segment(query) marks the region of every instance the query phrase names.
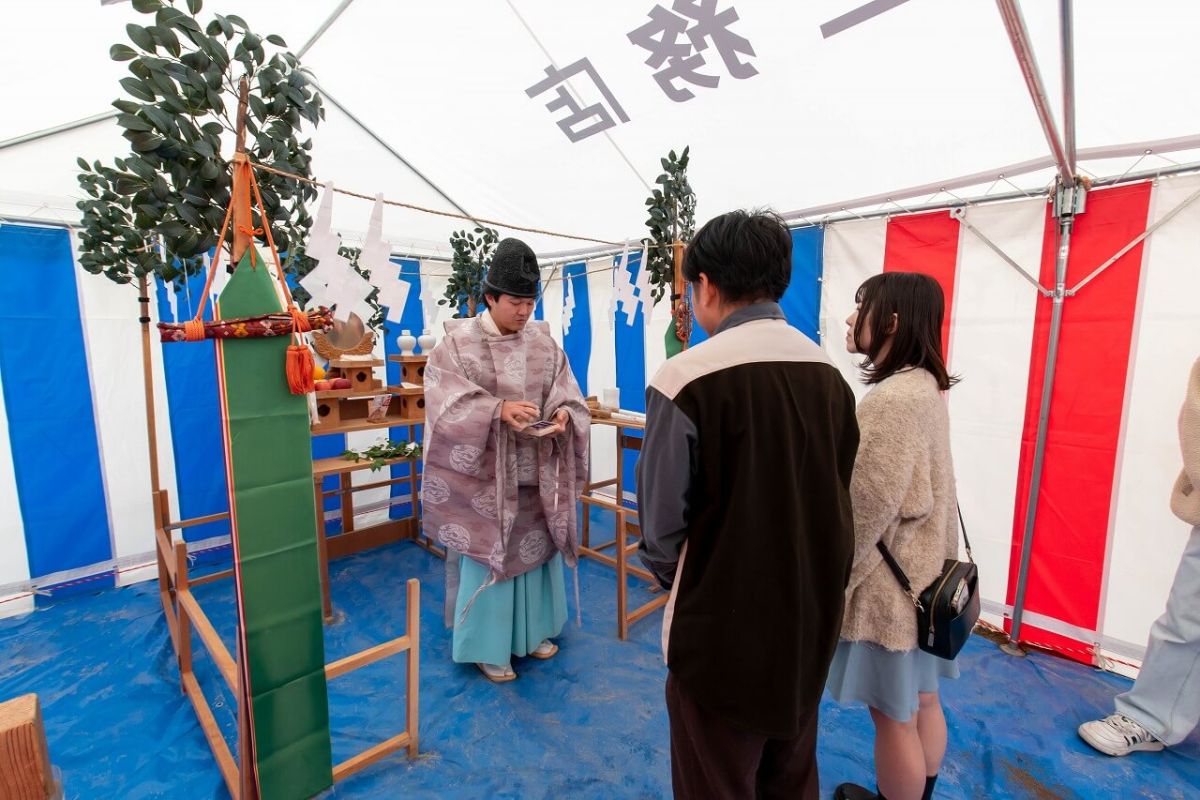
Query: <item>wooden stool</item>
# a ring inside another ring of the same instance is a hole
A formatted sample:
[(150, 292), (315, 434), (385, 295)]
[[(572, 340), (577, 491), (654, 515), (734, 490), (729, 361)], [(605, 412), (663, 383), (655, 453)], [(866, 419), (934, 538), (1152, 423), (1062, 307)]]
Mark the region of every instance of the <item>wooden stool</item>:
[(45, 800), (56, 793), (38, 698), (36, 694), (28, 694), (0, 704), (0, 800)]

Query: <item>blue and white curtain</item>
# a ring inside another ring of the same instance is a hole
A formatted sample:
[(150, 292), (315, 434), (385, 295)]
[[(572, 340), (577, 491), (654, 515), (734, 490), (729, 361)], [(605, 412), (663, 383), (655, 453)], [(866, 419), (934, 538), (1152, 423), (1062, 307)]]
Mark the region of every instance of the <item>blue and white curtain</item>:
[[(0, 311), (0, 509), (0, 616), (30, 609), (36, 588), (55, 592), (128, 583), (154, 577), (153, 521), (136, 285), (119, 285), (79, 269), (70, 230), (7, 224), (0, 225), (0, 277), (6, 289)], [(160, 345), (156, 330), (152, 336), (160, 479), (169, 494), (171, 519), (191, 519), (228, 510), (212, 342)], [(632, 326), (623, 307), (613, 315), (614, 270), (611, 262), (574, 263), (544, 273), (548, 280), (537, 312), (561, 342), (585, 394), (616, 386), (624, 408), (643, 411), (648, 349), (661, 348), (668, 313), (647, 332), (641, 304), (634, 306)], [(403, 260), (400, 278), (412, 284), (400, 324), (387, 323), (377, 346), (381, 356), (398, 353), (397, 335), (432, 328), (437, 336), (447, 312), (435, 304), (445, 283), (444, 264), (425, 265)], [(795, 277), (784, 305), (793, 324), (815, 336), (820, 296), (821, 230), (796, 230)], [(189, 320), (200, 303), (205, 278), (196, 275), (181, 290), (159, 283), (151, 288), (151, 322)], [(406, 482), (391, 487), (366, 490), (356, 495), (356, 519), (362, 524), (408, 514), (411, 500)], [(363, 448), (386, 436), (406, 440), (410, 431), (405, 428), (314, 438), (313, 457), (335, 456), (348, 448)], [(192, 550), (218, 553), (228, 542), (228, 523), (216, 522), (183, 529)], [(593, 448), (596, 475), (610, 476), (615, 470), (615, 441), (609, 429), (597, 432)], [(329, 533), (339, 532), (338, 499), (331, 496), (324, 501)], [(634, 252), (615, 279), (636, 281), (641, 256)], [(356, 483), (378, 483), (379, 475), (364, 471), (353, 476)], [(628, 455), (626, 493), (633, 492), (633, 455)], [(388, 363), (388, 381), (399, 382), (398, 365)], [(407, 476), (407, 464), (391, 467), (394, 477)]]

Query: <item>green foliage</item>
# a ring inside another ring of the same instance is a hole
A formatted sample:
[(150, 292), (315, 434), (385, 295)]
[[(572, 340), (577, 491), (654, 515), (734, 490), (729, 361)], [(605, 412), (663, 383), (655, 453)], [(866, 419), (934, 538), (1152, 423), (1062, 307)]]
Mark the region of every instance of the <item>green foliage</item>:
[(646, 247), (653, 297), (657, 303), (673, 284), (674, 270), (674, 257), (671, 245), (675, 241), (690, 242), (695, 232), (695, 219), (696, 197), (687, 178), (687, 168), (689, 161), (689, 147), (685, 147), (679, 156), (673, 150), (660, 162), (664, 171), (656, 180), (658, 187), (645, 202), (649, 215), (646, 223), (651, 235), (642, 241)]
[[(214, 14), (206, 25), (198, 19), (203, 0), (133, 0), (135, 10), (152, 18), (147, 25), (129, 24), (125, 30), (132, 46), (120, 42), (109, 49), (112, 60), (129, 62), (130, 76), (120, 80), (125, 96), (112, 104), (121, 112), (116, 119), (131, 147), (130, 154), (107, 165), (79, 157), (79, 183), (88, 197), (76, 204), (83, 213), (81, 266), (123, 284), (143, 275), (157, 274), (168, 281), (201, 271), (203, 255), (216, 245), (231, 193), (231, 169), (221, 152), (223, 137), (232, 146), (238, 103), (238, 77), (250, 77), (246, 148), (252, 160), (307, 177), (311, 175), (311, 140), (300, 141), (302, 123), (317, 125), (324, 116), (322, 101), (295, 56), (283, 49), (268, 54), (268, 48), (286, 48), (279, 36), (259, 37), (239, 16)], [(260, 171), (257, 175), (267, 219), (280, 251), (294, 251), (288, 261), (293, 268), (304, 260), (299, 250), (313, 222), (305, 206), (317, 196), (313, 186)], [(264, 226), (255, 209), (254, 228)], [(158, 253), (158, 243), (165, 247), (166, 259)]]
[(390, 440), (385, 440), (360, 451), (346, 449), (342, 454), (342, 458), (357, 463), (364, 460), (370, 460), (372, 472), (385, 467), (388, 460), (405, 458), (411, 460), (422, 458), (422, 445), (417, 442), (394, 442)]
[(454, 318), (462, 317), (461, 308), (467, 305), (467, 316), (473, 316), (484, 303), (483, 281), (490, 265), (494, 249), (499, 240), (499, 233), (492, 228), (477, 227), (469, 235), (465, 230), (454, 232), (450, 238), (453, 257), (451, 267), (452, 275), (443, 298), (438, 301), (440, 305), (448, 305), (455, 309)]

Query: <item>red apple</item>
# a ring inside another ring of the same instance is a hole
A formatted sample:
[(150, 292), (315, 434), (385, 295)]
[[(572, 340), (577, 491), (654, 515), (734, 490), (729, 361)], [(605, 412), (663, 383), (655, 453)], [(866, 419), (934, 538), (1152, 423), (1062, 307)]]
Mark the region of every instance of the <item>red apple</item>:
[(331, 381), (327, 380), (316, 380), (314, 384), (316, 391), (327, 391), (331, 389)]
[(336, 390), (345, 390), (351, 388), (352, 384), (351, 380), (347, 378), (339, 378), (331, 381), (331, 387)]

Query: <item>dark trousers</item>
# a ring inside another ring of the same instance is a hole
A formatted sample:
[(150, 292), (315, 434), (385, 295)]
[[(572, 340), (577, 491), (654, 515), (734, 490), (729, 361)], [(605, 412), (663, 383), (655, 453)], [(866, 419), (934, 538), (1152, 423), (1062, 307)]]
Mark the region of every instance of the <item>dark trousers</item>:
[(816, 706), (800, 723), (801, 734), (793, 739), (774, 739), (740, 730), (702, 708), (672, 674), (668, 673), (666, 696), (671, 732), (672, 781), (675, 800), (775, 800), (817, 800), (819, 792), (816, 753), (818, 710)]

